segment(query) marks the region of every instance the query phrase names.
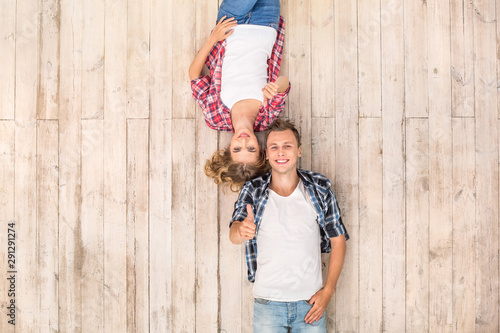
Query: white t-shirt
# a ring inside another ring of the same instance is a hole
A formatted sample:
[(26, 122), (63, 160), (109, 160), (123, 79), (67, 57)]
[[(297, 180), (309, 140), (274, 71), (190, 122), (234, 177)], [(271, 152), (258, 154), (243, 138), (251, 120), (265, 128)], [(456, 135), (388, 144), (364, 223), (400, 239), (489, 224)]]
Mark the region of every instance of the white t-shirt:
[(294, 192), (289, 197), (283, 197), (271, 190), (263, 214), (257, 237), (257, 268), (253, 292), (254, 297), (277, 301), (285, 301), (289, 302), (303, 300), (308, 300), (323, 286), (321, 267), (320, 230), (316, 221), (317, 213), (301, 180)]
[(267, 71), (268, 66), (267, 62), (271, 55), (274, 44), (276, 40), (277, 32), (275, 28), (257, 25), (242, 24), (234, 27), (234, 32), (226, 38), (226, 44), (225, 53), (222, 66), (221, 81), (221, 100), (230, 110), (236, 102), (245, 99), (255, 99), (263, 102), (263, 94), (262, 89), (267, 83), (268, 76)]

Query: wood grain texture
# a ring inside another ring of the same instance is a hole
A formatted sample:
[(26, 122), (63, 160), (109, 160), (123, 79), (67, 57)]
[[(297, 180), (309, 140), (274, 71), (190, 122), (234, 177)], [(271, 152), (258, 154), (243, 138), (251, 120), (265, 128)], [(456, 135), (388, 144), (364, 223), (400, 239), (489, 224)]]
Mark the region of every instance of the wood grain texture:
[(429, 56), (428, 64), (430, 69), (428, 78), (429, 90), (429, 201), (429, 258), (429, 331), (452, 332), (452, 264), (452, 150), (451, 101), (451, 96), (450, 23), (450, 7), (448, 2), (427, 0), (429, 32), (428, 42)]
[[(332, 182), (332, 187), (335, 188), (335, 141), (331, 139), (335, 137), (335, 118), (312, 118), (311, 144), (312, 148), (312, 170), (328, 177)], [(326, 312), (326, 321), (327, 331), (335, 331), (335, 295), (329, 303)], [(322, 257), (323, 278), (326, 282), (326, 275), (328, 272), (329, 254), (324, 254)]]
[[(0, 243), (5, 245), (0, 248), (0, 268), (2, 272), (7, 272), (13, 269), (9, 266), (16, 263), (8, 261), (16, 258), (9, 257), (9, 247), (16, 244), (16, 231), (15, 208), (13, 199), (15, 194), (15, 125), (14, 121), (2, 120), (0, 123), (0, 189), (0, 222), (2, 226), (0, 230)], [(12, 295), (11, 281), (7, 279), (10, 275), (0, 281), (0, 288), (4, 291), (2, 297), (0, 297), (0, 308), (6, 317), (0, 321), (0, 331), (8, 333), (15, 332), (15, 325), (8, 322), (15, 318), (15, 314), (10, 315), (12, 311), (6, 307), (12, 307), (11, 303)]]
[(82, 200), (81, 216), (82, 226), (81, 236), (82, 242), (82, 276), (81, 280), (82, 296), (82, 331), (102, 332), (104, 328), (104, 240), (104, 169), (104, 121), (99, 119), (82, 120), (81, 166)]
[(429, 248), (430, 239), (429, 212), (429, 180), (431, 176), (429, 170), (429, 123), (427, 119), (409, 118), (406, 123), (406, 198), (407, 202), (406, 211), (406, 332), (425, 332), (429, 331), (429, 289), (429, 263), (430, 259)]
[(452, 100), (452, 115), (458, 117), (474, 117), (474, 52), (473, 11), (473, 3), (469, 1), (456, 1), (450, 1), (450, 20), (451, 26), (450, 30), (451, 38), (451, 52)]
[(148, 331), (149, 327), (149, 231), (148, 206), (148, 176), (149, 160), (148, 156), (149, 130), (149, 121), (145, 119), (127, 119), (127, 243), (126, 247), (127, 261), (127, 332)]
[(30, 3), (16, 3), (16, 10), (15, 105), (15, 167), (14, 182), (15, 186), (14, 199), (17, 244), (16, 242), (16, 269), (19, 273), (16, 279), (16, 330), (23, 331), (28, 331), (38, 326), (40, 317), (38, 298), (39, 292), (37, 285), (38, 268), (37, 261), (37, 240), (38, 234), (36, 218), (37, 209), (36, 150), (36, 110), (39, 75), (39, 22), (40, 3), (35, 1)]
[(149, 292), (150, 302), (150, 332), (167, 332), (172, 331), (172, 226), (172, 143), (171, 139), (172, 127), (172, 120), (157, 119), (154, 112), (150, 121), (150, 134), (149, 157), (150, 161), (149, 178), (149, 202), (150, 236), (149, 260), (150, 288)]
[(38, 286), (39, 290), (38, 307), (40, 315), (39, 328), (47, 332), (55, 332), (59, 331), (58, 308), (59, 304), (58, 295), (58, 273), (59, 269), (58, 242), (59, 234), (58, 203), (59, 172), (58, 157), (59, 150), (58, 137), (58, 121), (47, 120), (38, 122), (37, 133), (37, 218), (38, 242)]
[(428, 40), (434, 32), (429, 25), (430, 18), (434, 15), (431, 10), (428, 11), (428, 1), (411, 1), (404, 4), (404, 24), (405, 58), (405, 112), (407, 117), (427, 117), (429, 112), (428, 108), (429, 98), (428, 77), (429, 67), (428, 62), (436, 56), (433, 49), (427, 50), (433, 45), (429, 45)]
[(359, 0), (357, 8), (358, 14), (357, 35), (358, 72), (359, 112), (360, 117), (381, 117), (381, 55), (381, 5), (379, 0)]
[[(326, 0), (324, 1), (315, 2), (310, 5), (310, 41), (311, 91), (311, 113), (312, 117), (334, 117), (335, 113), (335, 96), (331, 90), (335, 83), (335, 58), (334, 31), (335, 27), (334, 22), (334, 0)], [(290, 93), (295, 96), (295, 89)]]
[(83, 1), (83, 15), (82, 52), (82, 119), (103, 119), (104, 113), (104, 75), (105, 71), (104, 67), (105, 47), (105, 2), (97, 0)]
[(335, 5), (335, 86), (339, 88), (335, 92), (335, 127), (336, 153), (335, 180), (335, 192), (343, 217), (343, 221), (351, 238), (347, 243), (347, 250), (342, 273), (339, 279), (335, 297), (336, 307), (336, 329), (340, 331), (359, 331), (359, 286), (357, 282), (359, 278), (359, 184), (358, 176), (359, 168), (358, 148), (359, 144), (358, 131), (358, 88), (357, 81), (358, 71), (357, 62), (352, 61), (357, 52), (357, 21), (356, 4), (351, 2), (340, 2)]
[(126, 160), (126, 83), (127, 49), (127, 1), (121, 0), (105, 2), (105, 55), (104, 114), (104, 202), (104, 309), (104, 331), (125, 332), (127, 328), (126, 261)]
[(475, 298), (475, 286), (476, 272), (474, 268), (476, 264), (477, 230), (475, 224), (469, 223), (475, 219), (476, 188), (475, 183), (475, 160), (474, 119), (453, 119), (452, 123), (453, 135), (453, 307), (453, 332), (475, 332), (475, 302), (469, 301)]
[(498, 177), (498, 128), (495, 121), (498, 117), (496, 83), (496, 54), (493, 42), (496, 38), (495, 21), (495, 1), (487, 0), (479, 2), (474, 2), (473, 28), (474, 32), (474, 67), (476, 143), (476, 189), (477, 193), (476, 208), (476, 222), (478, 230), (478, 240), (476, 256), (476, 332), (493, 332), (499, 330), (498, 283), (499, 264), (498, 259), (499, 242), (498, 225), (499, 182)]
[(40, 29), (40, 45), (39, 49), (40, 55), (40, 60), (39, 69), (40, 71), (37, 113), (37, 119), (57, 119), (59, 114), (59, 81), (60, 67), (59, 60), (60, 52), (59, 43), (60, 15), (60, 5), (56, 0), (46, 1), (41, 2)]
[(0, 119), (14, 119), (15, 106), (16, 66), (16, 33), (17, 29), (16, 24), (16, 0), (9, 0), (0, 2), (0, 49), (2, 50), (3, 66), (0, 67), (0, 76), (3, 80), (0, 80)]
[(127, 12), (128, 15), (127, 24), (127, 117), (132, 118), (149, 118), (149, 83), (150, 85), (149, 68), (150, 36), (150, 16), (151, 12), (150, 5), (150, 1), (131, 0), (127, 2), (128, 7)]
[(172, 246), (173, 250), (172, 257), (172, 322), (173, 332), (191, 332), (195, 330), (196, 320), (195, 292), (196, 278), (196, 244), (195, 189), (195, 140), (186, 140), (186, 137), (195, 137), (195, 121), (191, 119), (175, 119), (172, 123), (172, 229)]
[(405, 194), (404, 187), (405, 177), (404, 173), (405, 167), (404, 155), (405, 139), (404, 110), (404, 68), (403, 1), (383, 0), (381, 4), (381, 11), (387, 14), (381, 29), (382, 41), (382, 107), (384, 111), (382, 132), (383, 150), (383, 253), (383, 330), (391, 332), (403, 332), (405, 328), (405, 238)]
[(81, 226), (81, 114), (82, 107), (81, 88), (82, 62), (81, 58), (82, 34), (82, 19), (81, 14), (83, 1), (73, 1), (61, 3), (60, 13), (61, 17), (60, 36), (60, 67), (59, 132), (59, 222), (59, 330), (64, 331), (74, 331), (81, 330), (82, 321), (81, 310), (82, 303), (81, 274), (82, 261)]
[(383, 259), (382, 254), (383, 244), (382, 240), (383, 236), (382, 220), (383, 222), (382, 201), (383, 196), (382, 179), (382, 118), (361, 118), (359, 125), (360, 136), (359, 141), (359, 179), (360, 183), (359, 208), (359, 222), (360, 226), (359, 237), (359, 247), (360, 265), (359, 272), (360, 298), (359, 309), (360, 315), (359, 332), (382, 332), (382, 277)]

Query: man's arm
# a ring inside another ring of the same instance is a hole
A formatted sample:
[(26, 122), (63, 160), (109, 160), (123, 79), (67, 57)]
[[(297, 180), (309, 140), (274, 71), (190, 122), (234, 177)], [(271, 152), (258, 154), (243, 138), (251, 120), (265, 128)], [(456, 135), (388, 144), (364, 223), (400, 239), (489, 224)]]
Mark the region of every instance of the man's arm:
[(309, 301), (309, 303), (313, 305), (305, 317), (305, 321), (308, 325), (319, 320), (325, 311), (331, 298), (335, 293), (337, 282), (343, 266), (346, 250), (346, 243), (345, 236), (341, 234), (341, 236), (330, 238), (332, 247), (329, 260), (329, 265), (326, 283), (324, 287), (313, 295)]
[(217, 24), (204, 44), (197, 54), (195, 58), (190, 66), (189, 71), (189, 76), (191, 81), (201, 76), (201, 74), (205, 61), (209, 54), (213, 46), (219, 41), (223, 40), (227, 37), (232, 34), (234, 30), (229, 30), (237, 24), (234, 18), (225, 19), (225, 15)]

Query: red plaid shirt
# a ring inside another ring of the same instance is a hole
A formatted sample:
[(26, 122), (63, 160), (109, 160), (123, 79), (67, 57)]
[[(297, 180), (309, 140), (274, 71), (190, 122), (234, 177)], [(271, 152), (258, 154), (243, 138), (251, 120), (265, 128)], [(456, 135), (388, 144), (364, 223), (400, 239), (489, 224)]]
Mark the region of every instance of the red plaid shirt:
[[(234, 132), (231, 121), (230, 110), (222, 101), (220, 97), (221, 81), (222, 64), (225, 53), (226, 41), (221, 41), (215, 44), (207, 58), (205, 63), (210, 71), (210, 76), (202, 76), (191, 81), (192, 95), (203, 111), (206, 123), (211, 128), (220, 131)], [(276, 119), (277, 119), (284, 108), (290, 87), (285, 92), (276, 94), (265, 106), (261, 104), (254, 126), (254, 131), (263, 131)], [(268, 82), (275, 82), (279, 75), (282, 54), (284, 41), (284, 22), (283, 17), (280, 17), (277, 38), (272, 51), (271, 57), (268, 61)]]

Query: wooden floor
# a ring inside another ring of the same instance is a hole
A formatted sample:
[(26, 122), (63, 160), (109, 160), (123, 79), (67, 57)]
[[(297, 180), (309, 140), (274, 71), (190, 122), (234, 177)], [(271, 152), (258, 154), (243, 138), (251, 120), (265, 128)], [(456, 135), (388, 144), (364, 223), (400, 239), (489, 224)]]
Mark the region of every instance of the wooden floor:
[[(228, 242), (228, 224), (236, 195), (223, 193), (203, 175), (203, 163), (215, 149), (227, 146), (231, 135), (209, 130), (191, 96), (187, 68), (214, 25), (218, 6), (217, 0), (43, 0), (1, 0), (0, 5), (0, 175), (0, 332), (252, 332), (252, 286), (246, 279), (244, 248)], [(292, 88), (283, 116), (298, 123), (303, 139), (302, 167), (320, 172), (331, 178), (350, 236), (344, 270), (326, 316), (329, 332), (499, 332), (499, 174), (500, 0), (353, 0), (282, 1), (282, 12), (287, 24), (282, 74), (289, 76)]]

